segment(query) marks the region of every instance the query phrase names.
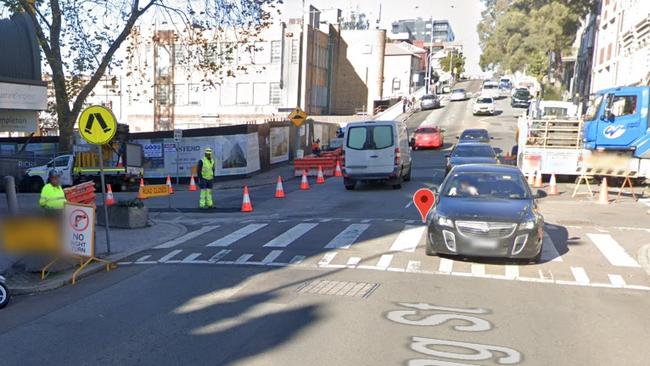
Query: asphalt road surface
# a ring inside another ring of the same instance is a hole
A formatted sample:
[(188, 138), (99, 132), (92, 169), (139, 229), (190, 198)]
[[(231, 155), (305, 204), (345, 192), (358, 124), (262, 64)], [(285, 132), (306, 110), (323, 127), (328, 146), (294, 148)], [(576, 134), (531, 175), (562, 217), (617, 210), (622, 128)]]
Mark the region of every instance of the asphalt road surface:
[[(98, 274), (54, 292), (18, 298), (0, 314), (0, 365), (70, 364), (75, 365), (415, 365), (463, 366), (469, 365), (649, 365), (647, 343), (650, 332), (648, 275), (636, 257), (648, 230), (608, 226), (613, 218), (579, 210), (584, 204), (566, 198), (541, 203), (547, 223), (543, 263), (531, 264), (493, 260), (429, 257), (424, 254), (424, 229), (410, 201), (416, 189), (440, 184), (444, 173), (444, 153), (451, 148), (457, 134), (465, 128), (487, 127), (495, 137), (494, 145), (506, 151), (513, 143), (517, 111), (509, 107), (507, 98), (498, 102), (499, 115), (492, 117), (472, 117), (470, 101), (446, 103), (445, 108), (417, 113), (407, 121), (410, 131), (422, 124), (434, 123), (447, 129), (443, 150), (415, 151), (413, 179), (400, 190), (369, 184), (347, 192), (341, 181), (334, 178), (303, 192), (288, 184), (291, 191), (284, 200), (263, 200), (252, 214), (165, 214), (164, 218), (189, 226), (187, 235), (125, 259), (115, 271)], [(465, 85), (475, 93), (481, 83), (474, 80)]]

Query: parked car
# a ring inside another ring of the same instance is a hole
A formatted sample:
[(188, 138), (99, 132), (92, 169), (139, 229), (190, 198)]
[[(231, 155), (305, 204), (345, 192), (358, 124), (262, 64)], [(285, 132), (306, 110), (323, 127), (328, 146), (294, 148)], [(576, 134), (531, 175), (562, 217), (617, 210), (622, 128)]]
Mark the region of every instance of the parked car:
[(440, 108), (441, 106), (440, 100), (438, 96), (437, 95), (429, 94), (430, 95), (425, 95), (421, 97), (420, 102), (420, 108), (423, 110), (427, 110), (431, 109)]
[(486, 129), (467, 129), (462, 131), (461, 135), (456, 137), (459, 141), (457, 142), (461, 143), (472, 142), (476, 142), (489, 143), (492, 138)]
[(511, 106), (517, 108), (517, 107), (522, 108), (528, 108), (530, 104), (532, 97), (528, 89), (522, 89), (524, 88), (520, 89), (517, 89), (513, 95), (511, 99)]
[(5, 282), (6, 281), (4, 277), (0, 275), (0, 309), (5, 307), (8, 304), (9, 300), (9, 293), (7, 288)]
[(499, 162), (497, 155), (493, 148), (488, 143), (481, 143), (471, 142), (469, 143), (460, 143), (455, 145), (450, 154), (446, 155), (447, 160), (446, 169), (446, 174), (448, 174), (454, 167), (467, 164), (498, 164)]
[(523, 258), (538, 262), (541, 258), (544, 229), (544, 217), (539, 213), (536, 201), (519, 168), (503, 165), (474, 164), (459, 166), (453, 169), (440, 186), (435, 205), (427, 220), (426, 255), (434, 255), (438, 253), (453, 255), (513, 258)]
[(414, 150), (425, 148), (441, 148), (444, 144), (444, 138), (443, 133), (446, 131), (436, 126), (432, 126), (430, 127), (421, 127), (416, 130), (413, 137), (411, 141), (411, 145)]
[(409, 181), (411, 177), (411, 167), (412, 163), (406, 126), (403, 122), (393, 121), (367, 121), (349, 123), (346, 127), (345, 135), (344, 156), (345, 165), (344, 174), (344, 184), (346, 189), (353, 190), (357, 182), (380, 181), (388, 183), (395, 189), (400, 189), (403, 181)]
[(482, 96), (474, 100), (473, 107), (473, 114), (476, 115), (481, 114), (485, 114), (494, 115), (496, 108), (496, 103), (492, 97), (484, 97)]
[(465, 89), (459, 88), (460, 89), (456, 89), (452, 90), (450, 97), (450, 101), (462, 101), (468, 99), (468, 97), (467, 93)]

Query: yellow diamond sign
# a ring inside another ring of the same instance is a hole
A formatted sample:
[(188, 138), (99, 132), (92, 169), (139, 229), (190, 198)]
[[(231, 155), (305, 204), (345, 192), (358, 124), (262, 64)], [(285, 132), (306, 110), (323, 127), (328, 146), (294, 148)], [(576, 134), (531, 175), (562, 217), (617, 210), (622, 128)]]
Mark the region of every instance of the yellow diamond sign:
[(107, 143), (115, 136), (117, 129), (117, 121), (111, 110), (103, 106), (90, 106), (81, 113), (78, 123), (78, 127), (80, 134), (88, 143), (98, 145), (103, 145)]
[(300, 107), (296, 107), (289, 115), (288, 117), (291, 122), (297, 127), (301, 126), (305, 121), (307, 118), (307, 113), (303, 111)]

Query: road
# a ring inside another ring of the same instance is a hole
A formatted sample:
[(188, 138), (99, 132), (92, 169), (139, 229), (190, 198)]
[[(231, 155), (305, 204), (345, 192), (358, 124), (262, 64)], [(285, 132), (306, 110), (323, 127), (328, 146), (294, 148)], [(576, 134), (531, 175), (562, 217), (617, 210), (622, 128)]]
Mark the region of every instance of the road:
[[(188, 226), (188, 234), (125, 259), (117, 270), (93, 276), (54, 292), (18, 298), (0, 314), (0, 363), (8, 365), (55, 364), (158, 365), (506, 365), (648, 365), (647, 340), (650, 335), (650, 280), (637, 256), (650, 231), (644, 223), (641, 203), (622, 207), (630, 218), (628, 225), (616, 224), (616, 214), (565, 197), (540, 201), (547, 223), (542, 264), (531, 264), (494, 260), (428, 257), (424, 253), (424, 230), (410, 201), (417, 188), (439, 185), (443, 177), (444, 155), (462, 129), (483, 126), (491, 129), (495, 146), (507, 150), (512, 143), (516, 112), (502, 99), (497, 104), (502, 113), (493, 117), (472, 117), (470, 101), (449, 103), (442, 109), (417, 113), (406, 122), (411, 131), (420, 125), (435, 123), (447, 130), (444, 150), (414, 152), (413, 180), (398, 190), (368, 184), (346, 192), (341, 181), (333, 178), (306, 191), (295, 190), (298, 182), (287, 182), (290, 192), (284, 200), (261, 200), (253, 214), (161, 214), (161, 218)], [(470, 91), (478, 91), (478, 81), (466, 83)]]

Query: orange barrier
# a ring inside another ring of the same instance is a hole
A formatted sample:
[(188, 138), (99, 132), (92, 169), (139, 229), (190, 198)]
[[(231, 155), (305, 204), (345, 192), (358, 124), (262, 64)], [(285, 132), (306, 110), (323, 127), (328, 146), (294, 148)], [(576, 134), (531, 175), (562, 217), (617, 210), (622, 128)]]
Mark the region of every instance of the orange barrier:
[(67, 201), (72, 203), (91, 204), (95, 204), (96, 197), (95, 193), (95, 186), (94, 182), (90, 181), (90, 182), (81, 183), (81, 184), (64, 189), (64, 193)]
[(296, 159), (294, 162), (294, 176), (300, 176), (305, 170), (309, 176), (317, 176), (319, 166), (323, 171), (324, 176), (331, 176), (335, 175), (335, 170), (336, 166), (339, 161), (339, 155), (331, 155), (329, 156), (323, 156), (319, 157), (313, 156), (307, 156), (301, 159)]

